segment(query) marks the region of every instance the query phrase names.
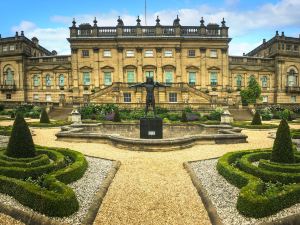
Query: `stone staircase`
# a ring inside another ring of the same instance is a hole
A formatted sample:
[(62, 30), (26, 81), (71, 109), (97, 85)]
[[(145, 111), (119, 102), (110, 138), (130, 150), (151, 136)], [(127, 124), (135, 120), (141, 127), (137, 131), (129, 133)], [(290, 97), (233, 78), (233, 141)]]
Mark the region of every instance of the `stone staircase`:
[(73, 108), (71, 107), (64, 107), (62, 108), (56, 107), (54, 108), (50, 111), (49, 116), (50, 119), (59, 120), (67, 120), (70, 113), (72, 112)]
[(232, 115), (235, 121), (239, 121), (252, 120), (253, 116), (249, 110), (250, 109), (229, 109), (229, 111)]

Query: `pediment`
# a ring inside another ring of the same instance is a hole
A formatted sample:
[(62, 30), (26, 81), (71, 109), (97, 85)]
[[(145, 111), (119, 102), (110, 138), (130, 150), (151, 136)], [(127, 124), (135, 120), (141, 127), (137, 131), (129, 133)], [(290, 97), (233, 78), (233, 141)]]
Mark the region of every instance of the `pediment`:
[(80, 68), (79, 69), (79, 70), (84, 71), (90, 71), (94, 69), (92, 67), (84, 66)]
[(188, 65), (187, 67), (186, 65), (186, 70), (199, 70), (199, 67), (192, 65)]
[(249, 69), (245, 67), (239, 66), (231, 68), (231, 70), (244, 70), (248, 71)]
[(127, 65), (122, 68), (126, 69), (136, 69), (138, 68), (134, 65)]
[(61, 66), (57, 66), (52, 69), (54, 70), (69, 70), (70, 68), (63, 66), (59, 65)]
[(38, 67), (35, 66), (27, 69), (30, 71), (42, 71), (42, 69)]
[(176, 66), (169, 64), (165, 64), (167, 65), (163, 65), (162, 68), (165, 69), (171, 69), (176, 70)]
[(114, 71), (114, 67), (107, 65), (103, 67), (101, 67), (101, 70), (107, 70)]
[(213, 66), (206, 69), (210, 70), (220, 70), (220, 68), (215, 66)]
[(144, 69), (154, 69), (158, 68), (154, 65), (145, 65), (142, 67), (144, 71)]

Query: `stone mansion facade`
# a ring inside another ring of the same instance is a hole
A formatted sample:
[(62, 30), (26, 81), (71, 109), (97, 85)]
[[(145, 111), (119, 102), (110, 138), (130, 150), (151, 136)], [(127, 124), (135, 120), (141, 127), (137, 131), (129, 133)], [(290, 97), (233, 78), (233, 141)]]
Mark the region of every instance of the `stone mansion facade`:
[(180, 107), (187, 105), (194, 107), (202, 107), (214, 105), (222, 105), (237, 106), (241, 103), (240, 90), (247, 86), (250, 77), (254, 77), (262, 87), (262, 100), (258, 103), (271, 104), (291, 104), (300, 103), (300, 86), (298, 76), (300, 68), (300, 38), (287, 37), (282, 33), (278, 33), (269, 41), (263, 40), (262, 44), (249, 53), (242, 56), (228, 56), (228, 50), (231, 39), (228, 34), (228, 28), (224, 20), (219, 24), (206, 24), (202, 18), (199, 26), (181, 26), (178, 16), (174, 21), (172, 26), (162, 26), (158, 17), (155, 26), (142, 26), (139, 17), (135, 26), (125, 26), (122, 19), (118, 19), (117, 26), (107, 27), (98, 26), (96, 18), (92, 24), (82, 24), (77, 26), (75, 20), (70, 28), (70, 35), (69, 40), (72, 55), (57, 55), (56, 51), (51, 52), (39, 45), (38, 38), (27, 39), (23, 32), (17, 33), (14, 37), (0, 38), (0, 101), (7, 103), (26, 103), (64, 105), (95, 103), (115, 103), (125, 107), (139, 107), (145, 100), (145, 93), (143, 89), (137, 88), (130, 89), (129, 85), (140, 82), (144, 82), (147, 76), (153, 77), (156, 81), (168, 84), (172, 87), (156, 89), (156, 102), (163, 107)]

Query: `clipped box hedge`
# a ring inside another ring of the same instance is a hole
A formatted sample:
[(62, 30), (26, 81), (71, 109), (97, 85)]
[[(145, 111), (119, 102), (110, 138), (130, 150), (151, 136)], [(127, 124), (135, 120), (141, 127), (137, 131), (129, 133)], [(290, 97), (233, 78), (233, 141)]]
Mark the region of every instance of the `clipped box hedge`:
[[(240, 169), (240, 167), (249, 166), (250, 162), (253, 161), (265, 158), (265, 160), (272, 151), (265, 149), (263, 150), (241, 151), (226, 154), (218, 160), (217, 167), (218, 172), (229, 182), (240, 189), (240, 192), (237, 203), (237, 208), (239, 212), (246, 216), (251, 217), (260, 218), (274, 214), (283, 209), (300, 202), (300, 183), (293, 183), (281, 186), (282, 188), (274, 192), (266, 192), (266, 184), (261, 178), (255, 175), (259, 175), (263, 168), (260, 168), (251, 174)], [(286, 174), (270, 171), (264, 178), (268, 177), (268, 180), (281, 174), (282, 178)], [(251, 167), (250, 172), (254, 171)], [(285, 179), (291, 179), (289, 177)]]
[[(22, 204), (31, 208), (36, 211), (49, 216), (62, 217), (71, 215), (78, 210), (79, 206), (74, 191), (65, 184), (78, 180), (83, 176), (88, 165), (86, 159), (81, 153), (66, 149), (50, 148), (37, 146), (37, 151), (40, 155), (33, 158), (30, 160), (41, 160), (45, 154), (53, 161), (55, 161), (45, 166), (55, 165), (49, 173), (43, 175), (43, 180), (41, 186), (19, 179), (12, 177), (10, 173), (6, 176), (0, 175), (0, 192), (12, 196)], [(38, 173), (40, 174), (39, 170), (44, 171), (49, 170), (39, 166), (31, 168), (23, 168), (23, 170), (33, 172), (27, 169), (37, 169), (37, 172), (33, 174), (27, 173), (31, 175)], [(21, 172), (15, 168), (18, 167), (11, 167), (13, 172), (13, 176)], [(72, 158), (70, 164), (66, 164), (64, 158), (67, 157)], [(24, 163), (22, 159), (13, 160), (11, 157), (9, 162), (15, 162), (13, 161)], [(25, 160), (27, 164), (29, 161)], [(7, 157), (3, 156), (2, 159)]]

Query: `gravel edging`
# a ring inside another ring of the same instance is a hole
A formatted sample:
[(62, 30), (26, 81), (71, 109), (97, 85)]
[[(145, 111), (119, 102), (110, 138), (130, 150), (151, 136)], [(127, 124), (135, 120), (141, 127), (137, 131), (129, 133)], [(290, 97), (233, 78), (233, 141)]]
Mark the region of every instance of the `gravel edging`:
[[(0, 212), (7, 215), (28, 225), (65, 225), (70, 223), (59, 221), (55, 217), (51, 218), (46, 216), (39, 213), (34, 212), (33, 210), (29, 211), (28, 210), (24, 211), (22, 209), (8, 205), (3, 204), (5, 203), (0, 202)], [(92, 224), (97, 214), (103, 200), (113, 179), (119, 168), (121, 163), (118, 161), (112, 161), (107, 159), (95, 157), (89, 157), (94, 158), (111, 161), (112, 163), (110, 170), (104, 180), (102, 181), (98, 191), (96, 193), (93, 198), (93, 200), (81, 224), (88, 225)]]
[(183, 165), (184, 167), (187, 171), (191, 178), (192, 182), (197, 190), (198, 193), (206, 209), (212, 225), (223, 225), (215, 207), (209, 197), (205, 189), (200, 181), (196, 175), (196, 174), (190, 165), (190, 164), (192, 161), (188, 162), (184, 162)]
[(112, 167), (110, 171), (104, 181), (103, 181), (99, 191), (97, 192), (91, 205), (86, 216), (82, 222), (82, 225), (89, 225), (93, 224), (101, 205), (104, 198), (107, 192), (109, 187), (113, 180), (121, 164), (119, 161), (113, 161)]

